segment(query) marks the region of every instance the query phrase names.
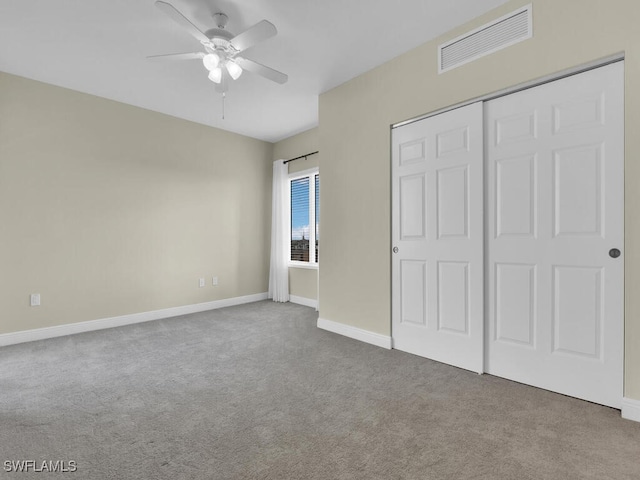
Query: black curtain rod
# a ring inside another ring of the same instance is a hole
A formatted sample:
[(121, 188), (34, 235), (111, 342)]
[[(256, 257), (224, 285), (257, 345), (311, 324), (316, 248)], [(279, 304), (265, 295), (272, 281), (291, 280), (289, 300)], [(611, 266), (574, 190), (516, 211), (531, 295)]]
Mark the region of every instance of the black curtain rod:
[(320, 153), (318, 152), (320, 151), (316, 151), (304, 155), (284, 161), (283, 164), (286, 164), (292, 161), (297, 160), (302, 158), (306, 158), (305, 159), (309, 156)]

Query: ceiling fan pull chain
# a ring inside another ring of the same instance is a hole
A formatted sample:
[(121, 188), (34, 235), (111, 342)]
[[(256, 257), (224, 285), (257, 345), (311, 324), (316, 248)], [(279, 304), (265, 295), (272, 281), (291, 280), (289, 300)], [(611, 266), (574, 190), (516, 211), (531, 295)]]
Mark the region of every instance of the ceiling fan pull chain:
[(225, 104), (226, 92), (223, 92), (222, 95), (222, 118), (224, 121), (225, 117)]

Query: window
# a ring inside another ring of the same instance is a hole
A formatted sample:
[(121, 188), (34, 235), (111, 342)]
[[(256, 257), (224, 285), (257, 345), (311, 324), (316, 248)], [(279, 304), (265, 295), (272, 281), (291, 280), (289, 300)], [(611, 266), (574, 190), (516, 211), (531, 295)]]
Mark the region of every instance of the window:
[(292, 265), (301, 266), (317, 266), (319, 255), (318, 247), (319, 241), (319, 174), (317, 169), (291, 174), (289, 179), (290, 187), (290, 261)]

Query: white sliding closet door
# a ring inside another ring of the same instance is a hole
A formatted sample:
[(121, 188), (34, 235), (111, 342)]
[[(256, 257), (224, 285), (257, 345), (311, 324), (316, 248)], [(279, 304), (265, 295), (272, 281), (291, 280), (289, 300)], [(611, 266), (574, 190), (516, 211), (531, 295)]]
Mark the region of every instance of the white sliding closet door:
[(392, 242), (392, 323), (394, 348), (477, 372), (483, 371), (483, 104), (477, 103), (394, 129), (392, 136)]
[(488, 208), (488, 261), (489, 309), (486, 366), (489, 373), (620, 409), (623, 395), (623, 254), (624, 226), (624, 139), (623, 66), (621, 62), (490, 101), (486, 104)]

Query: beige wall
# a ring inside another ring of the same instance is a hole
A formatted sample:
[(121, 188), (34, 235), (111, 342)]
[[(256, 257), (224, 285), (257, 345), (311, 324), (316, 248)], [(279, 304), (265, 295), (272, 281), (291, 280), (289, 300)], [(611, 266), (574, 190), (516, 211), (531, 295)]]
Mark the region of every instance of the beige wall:
[[(280, 159), (286, 160), (319, 150), (319, 145), (318, 128), (313, 128), (280, 141), (274, 144), (273, 155), (274, 161)], [(306, 170), (312, 168), (318, 167), (320, 155), (316, 154), (305, 159), (299, 159), (287, 164), (289, 168), (289, 173), (293, 173)]]
[[(268, 280), (272, 144), (76, 92), (0, 73), (0, 334), (266, 292)], [(29, 307), (29, 294), (37, 292), (42, 295), (42, 307)], [(198, 278), (204, 277), (208, 286), (199, 289)], [(219, 286), (212, 287), (211, 276), (219, 276)]]
[[(273, 160), (283, 159), (286, 160), (319, 150), (318, 128), (314, 128), (288, 138), (274, 144)], [(318, 269), (289, 268), (289, 288), (290, 294), (308, 299), (317, 300), (318, 274)], [(305, 159), (301, 159), (288, 163), (290, 173), (298, 172), (319, 166), (319, 159), (320, 155), (316, 154)]]
[(291, 295), (317, 301), (318, 275), (318, 269), (293, 268), (289, 268), (289, 290)]
[[(390, 125), (467, 100), (621, 52), (626, 54), (626, 201), (625, 266), (626, 270), (625, 395), (640, 400), (640, 296), (636, 291), (640, 281), (640, 164), (640, 87), (640, 30), (636, 24), (640, 15), (640, 3), (635, 0), (514, 0), (486, 15), (322, 95), (319, 106), (319, 142), (322, 153), (322, 265), (319, 278), (322, 295), (320, 317), (385, 335), (390, 335)], [(444, 74), (437, 74), (437, 45), (528, 3), (533, 3), (534, 38)], [(345, 248), (355, 244), (359, 248)]]

